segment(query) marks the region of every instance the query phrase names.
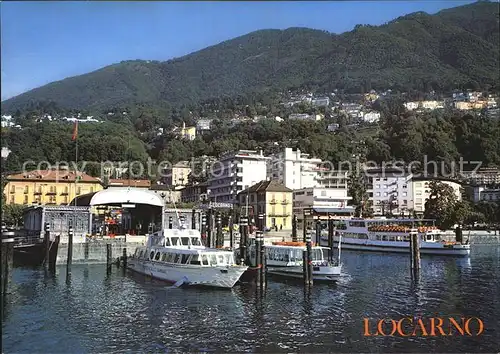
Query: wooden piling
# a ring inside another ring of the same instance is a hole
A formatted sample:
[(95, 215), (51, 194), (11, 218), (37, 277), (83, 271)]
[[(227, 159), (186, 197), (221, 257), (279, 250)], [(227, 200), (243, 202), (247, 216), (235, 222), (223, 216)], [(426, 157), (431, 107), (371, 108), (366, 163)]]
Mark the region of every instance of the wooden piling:
[(230, 248), (232, 251), (234, 247), (233, 232), (233, 212), (231, 209), (231, 214), (229, 217), (229, 223), (228, 221), (229, 228)]
[(292, 219), (292, 242), (297, 242), (297, 217), (295, 214)]
[(45, 224), (45, 229), (44, 246), (45, 252), (44, 265), (46, 269), (49, 265), (50, 244), (50, 225), (47, 221)]
[(258, 230), (262, 231), (263, 233), (265, 228), (264, 218), (264, 214), (260, 213), (258, 216)]
[(58, 247), (60, 243), (60, 237), (59, 235), (54, 238), (54, 239), (55, 240), (50, 242), (49, 253), (49, 257), (48, 261), (49, 265), (49, 270), (54, 273), (57, 261)]
[(14, 238), (2, 238), (2, 242), (1, 246), (2, 248), (2, 252), (1, 262), (2, 260), (1, 269), (1, 273), (2, 289), (4, 296), (1, 297), (4, 298), (5, 294), (8, 292), (9, 284), (11, 281), (13, 265), (14, 242)]
[(244, 216), (240, 217), (240, 256), (241, 264), (246, 264), (247, 260), (247, 253), (246, 244), (247, 240), (248, 224), (248, 218), (247, 216)]
[(217, 213), (216, 220), (216, 235), (217, 233), (216, 242), (216, 248), (220, 248), (223, 247), (224, 242), (222, 230), (222, 218), (220, 213)]
[(107, 269), (110, 270), (113, 262), (112, 255), (112, 245), (109, 243), (107, 243), (106, 246), (106, 252), (107, 256), (106, 259)]
[(201, 228), (200, 232), (203, 240), (204, 240), (205, 244), (206, 247), (210, 247), (209, 246), (207, 238), (207, 229), (206, 225), (207, 221), (207, 217), (205, 213), (204, 212), (201, 216), (201, 224), (200, 228)]
[(196, 228), (196, 210), (194, 209), (192, 209), (191, 222), (191, 229), (195, 230)]
[(262, 266), (261, 255), (262, 250), (261, 249), (262, 235), (261, 231), (257, 231), (256, 233), (255, 242), (255, 264), (257, 268), (256, 275), (256, 282), (257, 286), (261, 286), (261, 268)]
[(89, 256), (89, 241), (87, 240), (84, 245), (84, 259), (87, 260), (88, 260)]
[(320, 245), (321, 241), (321, 235), (322, 227), (321, 222), (319, 219), (316, 221), (315, 228), (315, 241), (316, 245)]
[(308, 283), (309, 285), (313, 285), (313, 274), (312, 255), (312, 251), (311, 236), (309, 233), (306, 237), (306, 241), (307, 261), (307, 267)]
[(333, 220), (329, 218), (328, 223), (328, 238), (329, 260), (332, 261), (333, 259), (333, 252), (334, 254), (333, 248), (334, 244), (333, 240), (334, 232), (334, 222)]
[(69, 226), (68, 235), (68, 241), (67, 260), (67, 272), (70, 272), (71, 270), (72, 261), (73, 243), (73, 237), (74, 233), (73, 228), (72, 226)]
[(213, 229), (212, 211), (213, 210), (209, 209), (207, 211), (207, 221), (206, 228), (207, 240), (207, 244), (209, 248), (213, 248), (214, 247), (213, 242), (213, 236), (212, 227)]
[(418, 275), (420, 268), (420, 253), (419, 240), (419, 236), (417, 232), (412, 232), (410, 236), (411, 240), (410, 242), (411, 248), (411, 264), (412, 272), (414, 275)]
[(309, 276), (308, 267), (308, 257), (307, 250), (303, 250), (303, 276), (304, 284), (305, 286), (309, 285), (309, 281), (308, 276)]
[(306, 218), (306, 214), (304, 210), (303, 217), (303, 242), (306, 242), (307, 226)]
[(127, 253), (127, 249), (125, 246), (123, 249), (122, 256), (122, 260), (123, 268), (126, 269), (127, 265), (127, 257), (128, 257)]

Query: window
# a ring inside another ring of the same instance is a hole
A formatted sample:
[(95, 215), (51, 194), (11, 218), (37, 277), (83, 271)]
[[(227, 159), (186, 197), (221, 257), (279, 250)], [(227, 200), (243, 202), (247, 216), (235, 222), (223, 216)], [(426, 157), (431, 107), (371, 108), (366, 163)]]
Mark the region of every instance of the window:
[(165, 262), (167, 254), (165, 253), (163, 253), (161, 259), (162, 262)]
[(377, 184), (376, 183), (375, 188), (380, 189), (380, 184)]
[(321, 191), (321, 196), (326, 196), (327, 192), (326, 194), (326, 191)]
[(387, 189), (388, 187), (387, 183), (386, 185), (385, 183), (383, 186), (384, 189)]
[(25, 194), (29, 193), (29, 186), (25, 186), (24, 191)]
[(376, 195), (378, 197), (380, 197), (380, 192), (377, 192)]
[(81, 193), (81, 187), (78, 187), (77, 189), (77, 193), (75, 194), (80, 195)]
[(181, 263), (183, 264), (187, 264), (188, 262), (188, 260), (190, 256), (189, 254), (182, 254), (181, 259)]
[(202, 264), (205, 265), (209, 265), (209, 263), (207, 255), (202, 255), (201, 260), (202, 258)]
[(156, 252), (152, 251), (151, 250), (150, 257), (149, 256), (150, 260), (152, 260), (154, 256), (154, 253)]
[(193, 255), (191, 259), (190, 264), (199, 265), (200, 263), (198, 254), (194, 254), (196, 255)]
[(25, 195), (24, 198), (24, 204), (28, 204), (28, 195)]
[(178, 245), (179, 237), (173, 237), (171, 238), (172, 246), (176, 246)]
[(181, 237), (181, 239), (182, 245), (187, 246), (189, 245), (189, 237)]
[(383, 196), (386, 197), (388, 196), (388, 193), (386, 192), (384, 192)]
[(417, 191), (416, 194), (417, 196), (421, 196), (422, 195), (422, 191)]
[(196, 237), (191, 237), (191, 244), (194, 246), (201, 246), (201, 244), (200, 240)]
[(179, 254), (175, 254), (174, 258), (173, 263), (178, 263), (181, 257)]
[(161, 253), (159, 252), (157, 252), (155, 256), (154, 260), (157, 261), (160, 259)]
[(408, 196), (407, 195), (407, 192), (403, 192), (402, 195), (404, 197)]

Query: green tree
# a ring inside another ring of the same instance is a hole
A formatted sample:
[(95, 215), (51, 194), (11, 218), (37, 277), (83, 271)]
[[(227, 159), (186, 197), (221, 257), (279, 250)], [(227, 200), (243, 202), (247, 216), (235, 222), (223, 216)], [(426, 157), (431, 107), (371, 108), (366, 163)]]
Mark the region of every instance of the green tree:
[(438, 225), (443, 229), (448, 229), (457, 223), (462, 224), (466, 220), (470, 213), (470, 209), (468, 204), (464, 202), (458, 202), (458, 199), (452, 187), (447, 184), (437, 181), (432, 181), (429, 183), (430, 195), (425, 204), (424, 218), (436, 220)]
[(13, 204), (7, 204), (3, 209), (3, 217), (4, 221), (8, 224), (16, 227), (22, 225), (23, 223), (23, 215), (25, 207), (23, 205)]

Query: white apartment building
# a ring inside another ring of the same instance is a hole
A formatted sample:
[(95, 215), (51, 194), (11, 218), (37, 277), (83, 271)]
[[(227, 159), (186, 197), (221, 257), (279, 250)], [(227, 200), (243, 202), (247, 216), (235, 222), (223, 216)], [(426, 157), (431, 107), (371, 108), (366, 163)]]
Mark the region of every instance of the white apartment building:
[(322, 188), (335, 189), (339, 189), (348, 190), (348, 176), (349, 172), (346, 170), (334, 170), (327, 168), (323, 169), (320, 169), (317, 174), (316, 181), (316, 187)]
[[(426, 200), (430, 197), (430, 190), (429, 185), (432, 179), (412, 178), (413, 207), (414, 211), (421, 214), (425, 211), (425, 204)], [(453, 188), (455, 194), (458, 200), (462, 200), (462, 192), (460, 184), (452, 181), (443, 180), (439, 180), (439, 182), (446, 184)]]
[(382, 215), (389, 212), (392, 207), (392, 214), (399, 214), (403, 212), (408, 213), (409, 209), (413, 209), (412, 175), (401, 169), (387, 168), (381, 169), (369, 169), (365, 170), (368, 181), (370, 187), (367, 191), (373, 203), (374, 215)]
[(415, 110), (415, 109), (419, 108), (419, 102), (408, 102), (404, 103), (405, 108), (409, 111)]
[(166, 168), (164, 171), (163, 183), (168, 186), (172, 187), (175, 189), (180, 189), (185, 186), (188, 182), (188, 177), (191, 172), (191, 167), (189, 161), (181, 161), (171, 166)]
[(347, 216), (351, 215), (354, 211), (354, 207), (346, 205), (352, 199), (348, 194), (347, 189), (314, 188), (302, 188), (304, 189), (297, 190), (293, 192), (293, 214), (297, 215), (298, 219), (302, 219), (304, 208), (312, 208), (320, 212), (330, 212), (338, 215), (343, 213)]
[(235, 153), (229, 153), (222, 156), (212, 165), (212, 169), (209, 176), (207, 191), (209, 200), (216, 202), (233, 203), (237, 203), (237, 193), (263, 180), (267, 180), (267, 164), (270, 158), (263, 155), (262, 151), (242, 150)]
[(197, 121), (196, 126), (196, 130), (199, 132), (208, 131), (211, 129), (211, 125), (212, 119), (201, 119)]
[(278, 180), (288, 188), (293, 189), (299, 189), (313, 187), (317, 186), (316, 185), (317, 170), (318, 172), (322, 160), (317, 158), (310, 158), (308, 154), (302, 153), (299, 149), (295, 150), (291, 148), (285, 148), (283, 152), (272, 156), (268, 168), (268, 176), (272, 179)]
[(379, 112), (375, 112), (374, 111), (366, 113), (363, 115), (363, 119), (365, 122), (372, 123), (379, 121), (381, 115)]

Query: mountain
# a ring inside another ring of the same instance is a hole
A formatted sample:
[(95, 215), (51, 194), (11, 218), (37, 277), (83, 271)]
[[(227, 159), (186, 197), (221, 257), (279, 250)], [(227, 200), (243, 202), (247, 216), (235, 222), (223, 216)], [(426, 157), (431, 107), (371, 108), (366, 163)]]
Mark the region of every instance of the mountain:
[(451, 89), (464, 86), (482, 88), (499, 84), (499, 3), (483, 1), (473, 4), (447, 9), (433, 15), (421, 12), (406, 15), (380, 26), (357, 25), (354, 30), (339, 35), (307, 28), (291, 28), (284, 30), (260, 30), (166, 62), (138, 60), (121, 62), (90, 73), (51, 83), (2, 102), (2, 113), (28, 108), (31, 103), (51, 101), (63, 108), (99, 110), (142, 103), (154, 105), (193, 103), (210, 98), (293, 88), (307, 88), (325, 90), (339, 88), (354, 92), (371, 89)]

